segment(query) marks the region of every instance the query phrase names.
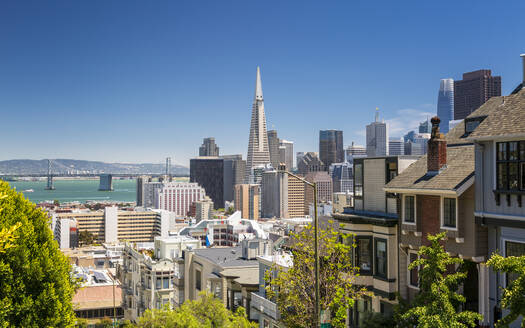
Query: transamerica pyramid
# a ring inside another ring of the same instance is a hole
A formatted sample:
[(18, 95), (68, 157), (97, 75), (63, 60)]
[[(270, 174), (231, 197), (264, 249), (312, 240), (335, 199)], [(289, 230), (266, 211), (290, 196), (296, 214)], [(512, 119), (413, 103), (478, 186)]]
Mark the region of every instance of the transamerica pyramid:
[(256, 166), (270, 164), (270, 157), (268, 143), (266, 123), (264, 108), (264, 104), (261, 81), (260, 68), (257, 67), (255, 94), (254, 100), (252, 108), (252, 113), (248, 148), (246, 170), (246, 180), (248, 181), (251, 169)]

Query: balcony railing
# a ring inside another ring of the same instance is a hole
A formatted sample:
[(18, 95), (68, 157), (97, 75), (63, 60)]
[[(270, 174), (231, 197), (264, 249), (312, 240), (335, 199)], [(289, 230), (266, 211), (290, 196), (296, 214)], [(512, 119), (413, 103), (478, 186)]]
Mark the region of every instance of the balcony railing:
[(262, 313), (263, 313), (271, 317), (276, 320), (280, 320), (280, 316), (276, 303), (273, 302), (263, 297), (256, 293), (252, 292), (251, 295), (251, 307), (256, 309)]

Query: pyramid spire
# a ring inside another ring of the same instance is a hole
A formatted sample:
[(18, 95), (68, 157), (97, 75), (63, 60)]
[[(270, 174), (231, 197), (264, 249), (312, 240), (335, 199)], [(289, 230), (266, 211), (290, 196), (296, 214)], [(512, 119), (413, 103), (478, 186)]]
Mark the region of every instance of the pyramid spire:
[(261, 67), (257, 66), (256, 84), (255, 93), (255, 100), (263, 100), (262, 86), (261, 79), (260, 68)]

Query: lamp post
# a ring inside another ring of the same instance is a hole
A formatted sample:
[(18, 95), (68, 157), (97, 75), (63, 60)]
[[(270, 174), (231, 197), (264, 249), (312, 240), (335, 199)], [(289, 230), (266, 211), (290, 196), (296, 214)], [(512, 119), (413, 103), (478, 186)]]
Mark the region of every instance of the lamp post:
[(310, 182), (303, 178), (288, 171), (284, 170), (278, 170), (279, 173), (283, 173), (291, 176), (296, 179), (301, 181), (307, 185), (313, 188), (314, 196), (314, 245), (315, 267), (315, 309), (316, 327), (320, 327), (320, 303), (319, 280), (319, 271), (318, 232), (318, 222), (317, 199), (317, 192), (316, 183)]

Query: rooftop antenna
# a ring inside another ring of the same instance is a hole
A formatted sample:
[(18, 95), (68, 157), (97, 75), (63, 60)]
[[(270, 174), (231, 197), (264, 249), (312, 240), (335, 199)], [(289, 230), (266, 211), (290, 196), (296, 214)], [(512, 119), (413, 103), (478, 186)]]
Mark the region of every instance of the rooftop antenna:
[(380, 108), (376, 107), (375, 118), (375, 122), (379, 122), (379, 109)]

